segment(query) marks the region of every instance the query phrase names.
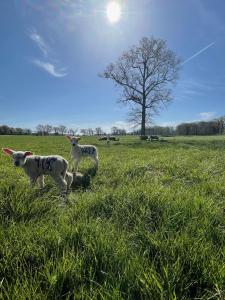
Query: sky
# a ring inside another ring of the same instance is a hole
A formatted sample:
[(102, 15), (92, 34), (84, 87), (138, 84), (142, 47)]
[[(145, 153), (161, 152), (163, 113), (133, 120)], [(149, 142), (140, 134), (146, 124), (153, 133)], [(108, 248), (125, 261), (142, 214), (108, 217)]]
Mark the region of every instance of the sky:
[(65, 125), (72, 128), (84, 128), (101, 126), (106, 132), (113, 126), (129, 129), (131, 125), (127, 123), (127, 107), (118, 102), (120, 90), (114, 87), (113, 83), (98, 76), (110, 62), (114, 62), (124, 50), (137, 43), (144, 36), (166, 39), (168, 45), (183, 61), (178, 82), (173, 91), (173, 102), (162, 110), (160, 114), (154, 118), (154, 124), (174, 126), (179, 123), (201, 120), (208, 120), (225, 114), (225, 2), (220, 0), (190, 0), (186, 1), (176, 0), (116, 0), (121, 7), (121, 16), (118, 22), (111, 23), (105, 11), (110, 0), (0, 0), (0, 124), (6, 124), (11, 126), (35, 129), (37, 124)]

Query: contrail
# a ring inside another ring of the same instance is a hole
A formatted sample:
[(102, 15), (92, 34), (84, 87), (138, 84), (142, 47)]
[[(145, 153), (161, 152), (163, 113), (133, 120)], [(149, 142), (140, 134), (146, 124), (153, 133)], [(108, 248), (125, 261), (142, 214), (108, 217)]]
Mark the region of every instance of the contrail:
[(215, 43), (214, 41), (213, 43), (211, 43), (196, 53), (187, 59), (182, 63), (182, 65), (186, 64), (188, 62), (199, 55), (205, 51), (209, 48), (213, 46)]

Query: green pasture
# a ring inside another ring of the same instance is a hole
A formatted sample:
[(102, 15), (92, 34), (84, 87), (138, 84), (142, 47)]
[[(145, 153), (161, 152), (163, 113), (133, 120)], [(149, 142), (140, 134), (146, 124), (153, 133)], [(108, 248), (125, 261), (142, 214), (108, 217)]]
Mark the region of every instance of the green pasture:
[[(10, 158), (1, 153), (0, 158), (0, 299), (174, 299), (225, 299), (225, 137), (170, 137), (152, 142), (139, 141), (138, 137), (123, 137), (107, 146), (105, 142), (99, 142), (96, 137), (82, 138), (81, 144), (93, 144), (98, 147), (100, 163), (98, 172), (94, 174), (91, 161), (83, 161), (78, 170), (90, 179), (85, 186), (74, 187), (69, 196), (69, 205), (62, 207), (58, 191), (51, 179), (46, 177), (46, 188), (43, 193), (36, 188), (30, 188), (28, 179), (22, 170), (14, 167)], [(16, 150), (30, 150), (39, 155), (58, 154), (70, 159), (70, 143), (63, 137), (0, 136), (0, 147), (10, 147)]]

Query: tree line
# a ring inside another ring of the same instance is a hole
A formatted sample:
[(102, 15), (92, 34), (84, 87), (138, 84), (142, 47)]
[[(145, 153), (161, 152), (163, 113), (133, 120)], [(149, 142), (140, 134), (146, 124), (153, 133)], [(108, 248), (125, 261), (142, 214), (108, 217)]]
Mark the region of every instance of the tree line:
[[(168, 126), (150, 126), (152, 127), (147, 127), (145, 131), (147, 136), (153, 135), (168, 136), (172, 136), (176, 135), (176, 128)], [(134, 131), (135, 136), (136, 135), (141, 135), (141, 129)]]
[(176, 128), (176, 134), (179, 135), (213, 135), (224, 134), (225, 124), (225, 116), (211, 121), (202, 121), (198, 122), (186, 123), (179, 124)]
[[(181, 123), (175, 127), (169, 126), (152, 126), (146, 128), (146, 135), (174, 136), (175, 135), (217, 135), (225, 133), (225, 116), (209, 121), (202, 121), (186, 123)], [(40, 135), (44, 136), (49, 135), (77, 135), (78, 133), (85, 136), (98, 136), (107, 135), (101, 127), (91, 128), (81, 128), (79, 131), (78, 128), (68, 128), (64, 125), (54, 126), (48, 124), (44, 125), (40, 124), (36, 128), (35, 133), (30, 129), (16, 128), (5, 125), (0, 126), (0, 135)], [(136, 130), (131, 133), (127, 131), (116, 126), (112, 126), (110, 134), (115, 136), (122, 135), (132, 134), (137, 135), (141, 135), (141, 129)]]
[[(193, 135), (217, 135), (224, 134), (225, 132), (225, 116), (209, 121), (198, 121), (194, 122), (182, 123), (176, 126), (177, 127), (163, 126), (155, 126), (147, 127), (146, 130), (146, 135), (154, 135), (169, 136), (180, 135), (184, 136)], [(141, 130), (136, 130), (135, 133), (137, 135), (141, 135)]]
[[(44, 125), (40, 124), (36, 127), (36, 134), (39, 135), (63, 135), (68, 134), (73, 136), (78, 134), (78, 128), (67, 128), (66, 126), (62, 125), (56, 126), (52, 126), (48, 124)], [(95, 135), (99, 136), (103, 135), (107, 135), (107, 134), (101, 127), (98, 127), (94, 128), (80, 128), (79, 131), (80, 134), (86, 136), (91, 136)], [(114, 125), (111, 129), (111, 134), (114, 135), (126, 135), (127, 133), (125, 129), (122, 129), (115, 126)]]
[(54, 126), (52, 126), (48, 124), (44, 125), (40, 124), (36, 127), (36, 134), (39, 135), (64, 135), (66, 134), (71, 135), (73, 136), (78, 134), (78, 131), (82, 135), (90, 136), (95, 135), (101, 135), (105, 134), (101, 127), (96, 127), (95, 129), (89, 128), (81, 128), (78, 130), (78, 128), (68, 128), (64, 125)]
[(29, 129), (27, 129), (10, 127), (6, 125), (1, 125), (0, 128), (0, 135), (29, 135), (33, 132)]
[[(79, 134), (86, 136), (92, 136), (96, 135), (99, 136), (103, 135), (107, 135), (107, 134), (101, 127), (91, 128), (82, 128), (78, 130), (79, 129), (77, 128), (69, 128), (64, 125), (54, 126), (53, 126), (49, 124), (40, 124), (36, 126), (35, 131), (30, 130), (32, 129), (27, 129), (10, 127), (6, 125), (1, 125), (0, 128), (0, 135), (38, 135), (42, 136), (53, 135), (57, 136), (60, 135), (66, 135), (66, 134), (74, 136), (78, 134), (79, 130)], [(126, 130), (113, 126), (111, 129), (111, 134), (114, 135), (125, 135), (127, 134)]]

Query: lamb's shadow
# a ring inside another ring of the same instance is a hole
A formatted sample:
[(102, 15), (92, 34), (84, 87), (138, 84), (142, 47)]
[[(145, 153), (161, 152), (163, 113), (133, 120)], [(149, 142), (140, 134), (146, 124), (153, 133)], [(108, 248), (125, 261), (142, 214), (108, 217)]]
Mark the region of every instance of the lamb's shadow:
[(72, 190), (82, 189), (86, 189), (90, 187), (91, 183), (91, 179), (95, 176), (97, 172), (96, 168), (88, 168), (83, 174), (79, 172), (73, 173), (73, 181), (71, 187)]

